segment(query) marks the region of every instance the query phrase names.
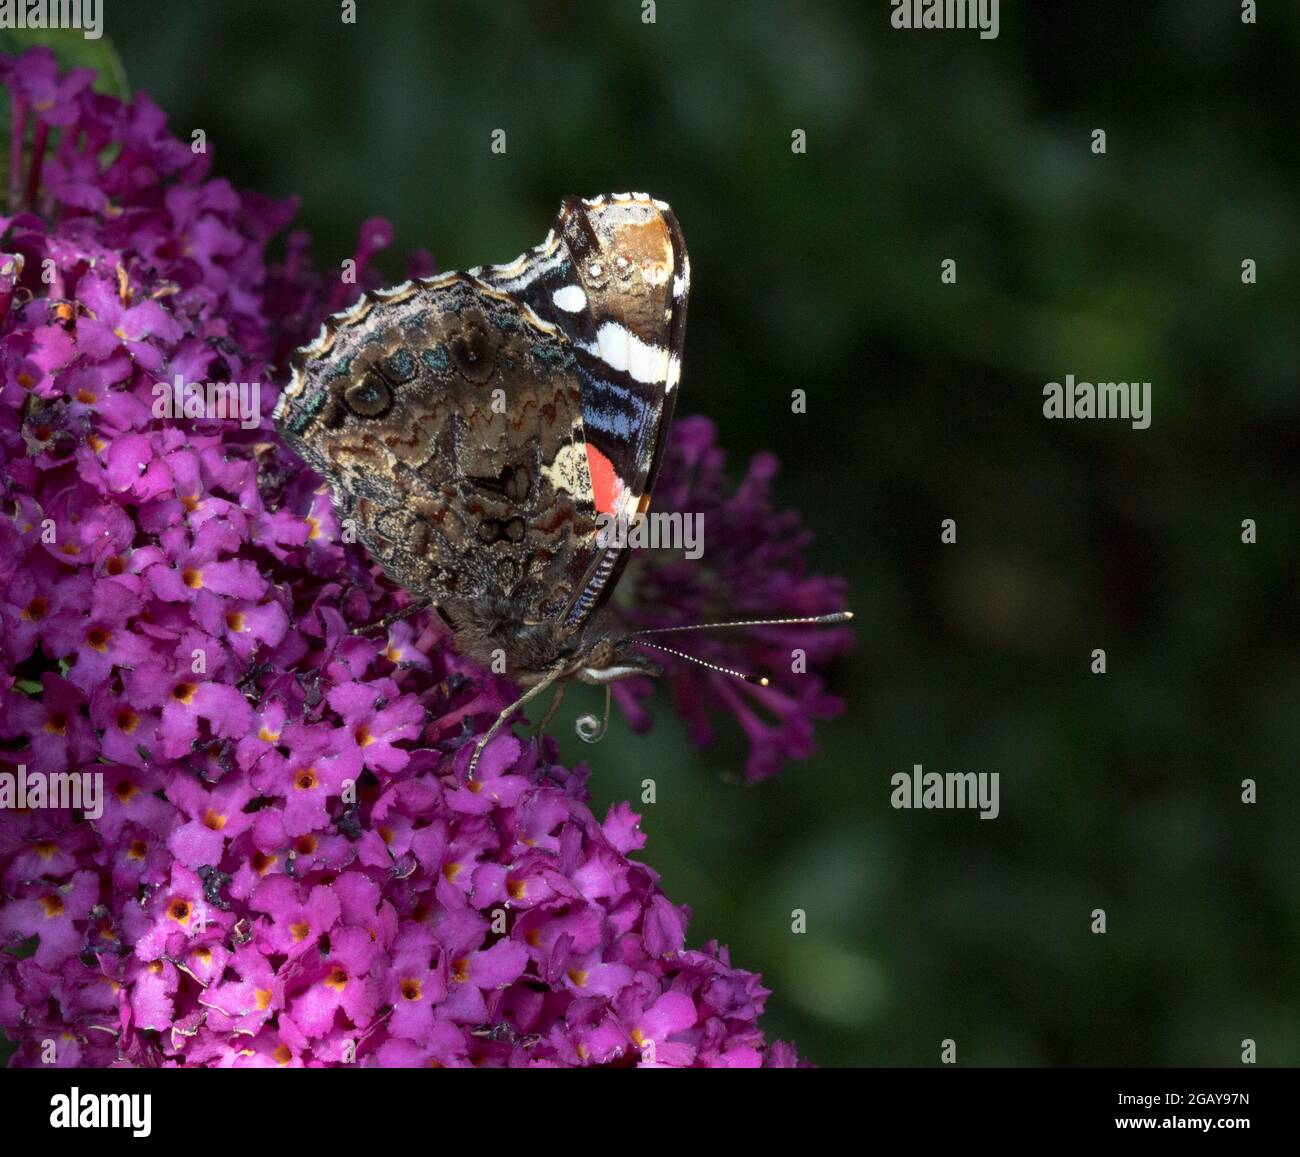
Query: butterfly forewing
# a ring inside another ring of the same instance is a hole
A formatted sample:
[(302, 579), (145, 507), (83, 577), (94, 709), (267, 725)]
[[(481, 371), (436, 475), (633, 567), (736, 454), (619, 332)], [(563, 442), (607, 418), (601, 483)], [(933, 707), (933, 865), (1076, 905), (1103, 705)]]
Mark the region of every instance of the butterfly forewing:
[[(489, 283), (519, 299), (560, 330), (572, 342), (581, 385), (581, 401), (593, 502), (598, 513), (629, 517), (647, 508), (671, 419), (680, 372), (689, 288), (689, 264), (680, 228), (668, 205), (640, 193), (586, 199), (566, 198), (546, 240), (528, 260), (474, 271)], [(616, 548), (595, 551), (585, 581), (565, 616), (570, 627), (583, 621), (611, 592), (625, 558)]]

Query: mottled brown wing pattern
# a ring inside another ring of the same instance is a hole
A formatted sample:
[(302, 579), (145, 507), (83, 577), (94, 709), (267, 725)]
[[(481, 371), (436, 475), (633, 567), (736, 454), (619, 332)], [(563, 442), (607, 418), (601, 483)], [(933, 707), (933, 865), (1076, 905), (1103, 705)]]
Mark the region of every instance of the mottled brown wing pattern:
[(317, 341), (299, 352), (290, 382), (276, 409), (277, 422), (288, 444), (332, 483), (342, 519), (352, 519), (359, 537), (394, 582), (437, 603), (511, 603), (522, 622), (552, 620), (571, 601), (591, 560), (596, 516), (585, 448), (579, 378), (569, 341), (531, 309), (469, 275), (459, 273), (417, 281), (366, 296), (354, 309), (330, 319)]

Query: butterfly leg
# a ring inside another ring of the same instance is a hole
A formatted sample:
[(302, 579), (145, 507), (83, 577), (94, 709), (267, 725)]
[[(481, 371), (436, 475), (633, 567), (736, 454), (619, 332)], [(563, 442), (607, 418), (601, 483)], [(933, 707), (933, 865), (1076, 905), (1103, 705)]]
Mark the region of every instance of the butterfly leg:
[(368, 624), (353, 629), (352, 634), (357, 635), (363, 635), (385, 630), (393, 624), (417, 613), (430, 605), (430, 600), (418, 600), (402, 610), (387, 616), (376, 623)]
[(472, 780), (479, 760), (487, 744), (503, 727), (513, 714), (527, 703), (541, 694), (561, 677), (566, 669), (565, 664), (554, 668), (535, 685), (502, 711), (488, 730), (479, 740), (470, 762), (467, 779)]
[(557, 686), (554, 696), (543, 717), (534, 729), (533, 735), (542, 735), (560, 705), (567, 687), (567, 683), (561, 681)]

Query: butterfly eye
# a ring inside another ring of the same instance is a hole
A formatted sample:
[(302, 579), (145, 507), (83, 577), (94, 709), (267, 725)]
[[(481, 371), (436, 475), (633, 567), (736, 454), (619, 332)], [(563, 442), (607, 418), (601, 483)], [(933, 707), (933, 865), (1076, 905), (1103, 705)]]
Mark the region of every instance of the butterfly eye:
[(392, 395), (388, 384), (376, 374), (370, 373), (360, 381), (349, 386), (344, 395), (344, 399), (349, 409), (358, 416), (372, 418), (380, 416), (388, 410), (392, 401)]

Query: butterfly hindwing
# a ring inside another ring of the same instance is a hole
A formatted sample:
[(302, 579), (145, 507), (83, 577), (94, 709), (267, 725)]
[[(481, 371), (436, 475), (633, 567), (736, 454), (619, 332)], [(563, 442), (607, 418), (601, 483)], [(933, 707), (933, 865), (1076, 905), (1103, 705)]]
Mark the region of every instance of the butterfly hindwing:
[(595, 534), (595, 512), (586, 460), (578, 369), (567, 338), (525, 306), (465, 274), (449, 274), (373, 294), (327, 324), (317, 342), (299, 352), (294, 375), (277, 408), (276, 418), (289, 445), (332, 482), (343, 519), (351, 519), (360, 538), (393, 581), (437, 603), (510, 601), (525, 622), (556, 618), (581, 587)]

